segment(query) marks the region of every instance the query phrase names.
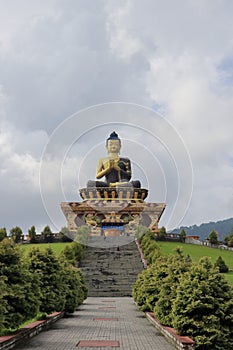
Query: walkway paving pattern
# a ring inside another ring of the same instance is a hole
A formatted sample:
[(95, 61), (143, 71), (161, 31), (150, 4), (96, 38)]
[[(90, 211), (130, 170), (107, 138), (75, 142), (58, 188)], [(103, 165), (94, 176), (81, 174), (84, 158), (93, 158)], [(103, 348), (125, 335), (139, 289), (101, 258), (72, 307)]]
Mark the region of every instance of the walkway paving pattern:
[[(133, 299), (129, 297), (119, 298), (114, 298), (88, 297), (84, 304), (80, 306), (76, 312), (68, 317), (59, 320), (47, 331), (41, 333), (30, 340), (16, 347), (15, 349), (28, 350), (73, 350), (112, 350), (116, 349), (133, 350), (174, 350), (175, 348), (148, 322), (143, 313), (139, 311), (134, 304)], [(95, 347), (86, 346), (87, 344), (81, 341), (85, 340), (92, 341), (114, 341), (112, 345), (116, 346), (116, 342), (119, 342), (119, 347), (105, 346), (105, 343)]]

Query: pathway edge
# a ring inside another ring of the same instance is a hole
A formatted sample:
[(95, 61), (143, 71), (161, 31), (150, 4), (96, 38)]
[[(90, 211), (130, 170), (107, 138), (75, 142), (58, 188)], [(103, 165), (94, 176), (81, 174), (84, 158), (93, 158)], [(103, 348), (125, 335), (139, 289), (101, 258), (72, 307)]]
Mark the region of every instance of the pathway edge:
[(9, 335), (3, 336), (0, 337), (0, 350), (8, 350), (13, 348), (21, 342), (26, 339), (29, 339), (38, 334), (44, 330), (49, 329), (53, 323), (54, 323), (64, 316), (64, 312), (54, 312), (46, 317), (46, 319), (33, 322), (20, 329), (13, 333)]
[(181, 336), (177, 334), (173, 328), (166, 326), (162, 325), (154, 316), (152, 312), (145, 312), (146, 317), (162, 334), (175, 345), (176, 349), (181, 350), (195, 350), (195, 342), (190, 338), (186, 336)]

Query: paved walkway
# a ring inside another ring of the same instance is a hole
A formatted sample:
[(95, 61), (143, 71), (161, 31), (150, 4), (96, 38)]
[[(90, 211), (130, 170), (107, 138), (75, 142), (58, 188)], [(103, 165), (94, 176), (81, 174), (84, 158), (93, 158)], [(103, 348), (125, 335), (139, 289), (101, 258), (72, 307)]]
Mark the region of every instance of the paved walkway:
[(18, 346), (14, 349), (29, 350), (70, 350), (74, 349), (87, 350), (87, 349), (94, 350), (112, 350), (115, 348), (109, 346), (105, 347), (108, 343), (97, 343), (98, 347), (91, 347), (82, 340), (95, 341), (114, 341), (112, 345), (116, 345), (119, 341), (119, 347), (114, 349), (135, 350), (174, 350), (175, 348), (151, 325), (142, 312), (138, 311), (135, 306), (132, 298), (104, 298), (88, 297), (84, 304), (80, 306), (74, 314), (66, 318), (62, 318), (54, 324), (50, 330), (41, 333), (25, 343), (25, 345)]

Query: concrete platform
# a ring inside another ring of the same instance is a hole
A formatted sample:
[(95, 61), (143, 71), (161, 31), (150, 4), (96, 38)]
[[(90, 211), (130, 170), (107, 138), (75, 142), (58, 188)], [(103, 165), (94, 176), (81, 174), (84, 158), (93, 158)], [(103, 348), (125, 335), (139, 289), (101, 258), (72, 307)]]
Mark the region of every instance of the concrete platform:
[[(119, 343), (118, 349), (131, 350), (173, 350), (176, 348), (168, 342), (156, 329), (153, 325), (149, 323), (144, 314), (137, 309), (132, 298), (118, 298), (88, 297), (84, 304), (71, 316), (62, 319), (55, 323), (50, 330), (41, 333), (24, 344), (19, 345), (14, 349), (29, 350), (68, 350), (78, 350), (78, 344), (86, 344), (82, 349), (87, 350), (102, 349), (111, 350)], [(88, 343), (93, 345), (88, 347)]]

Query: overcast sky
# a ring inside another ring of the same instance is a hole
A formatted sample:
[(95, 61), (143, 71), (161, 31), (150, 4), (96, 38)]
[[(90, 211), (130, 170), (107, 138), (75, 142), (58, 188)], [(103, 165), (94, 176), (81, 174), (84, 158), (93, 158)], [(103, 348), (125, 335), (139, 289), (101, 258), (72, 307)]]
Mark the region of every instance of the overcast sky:
[(167, 202), (167, 208), (161, 223), (169, 228), (225, 219), (233, 216), (233, 2), (229, 0), (122, 0), (41, 0), (0, 0), (0, 189), (1, 193), (0, 210), (0, 227), (21, 226), (25, 232), (33, 224), (39, 232), (48, 223), (55, 231), (66, 224), (59, 206), (60, 201), (79, 201), (78, 188), (85, 186), (86, 180), (95, 178), (96, 158), (105, 155), (104, 141), (111, 131), (116, 130), (122, 138), (122, 154), (132, 159), (134, 178), (140, 178), (144, 187), (149, 187), (151, 202)]

